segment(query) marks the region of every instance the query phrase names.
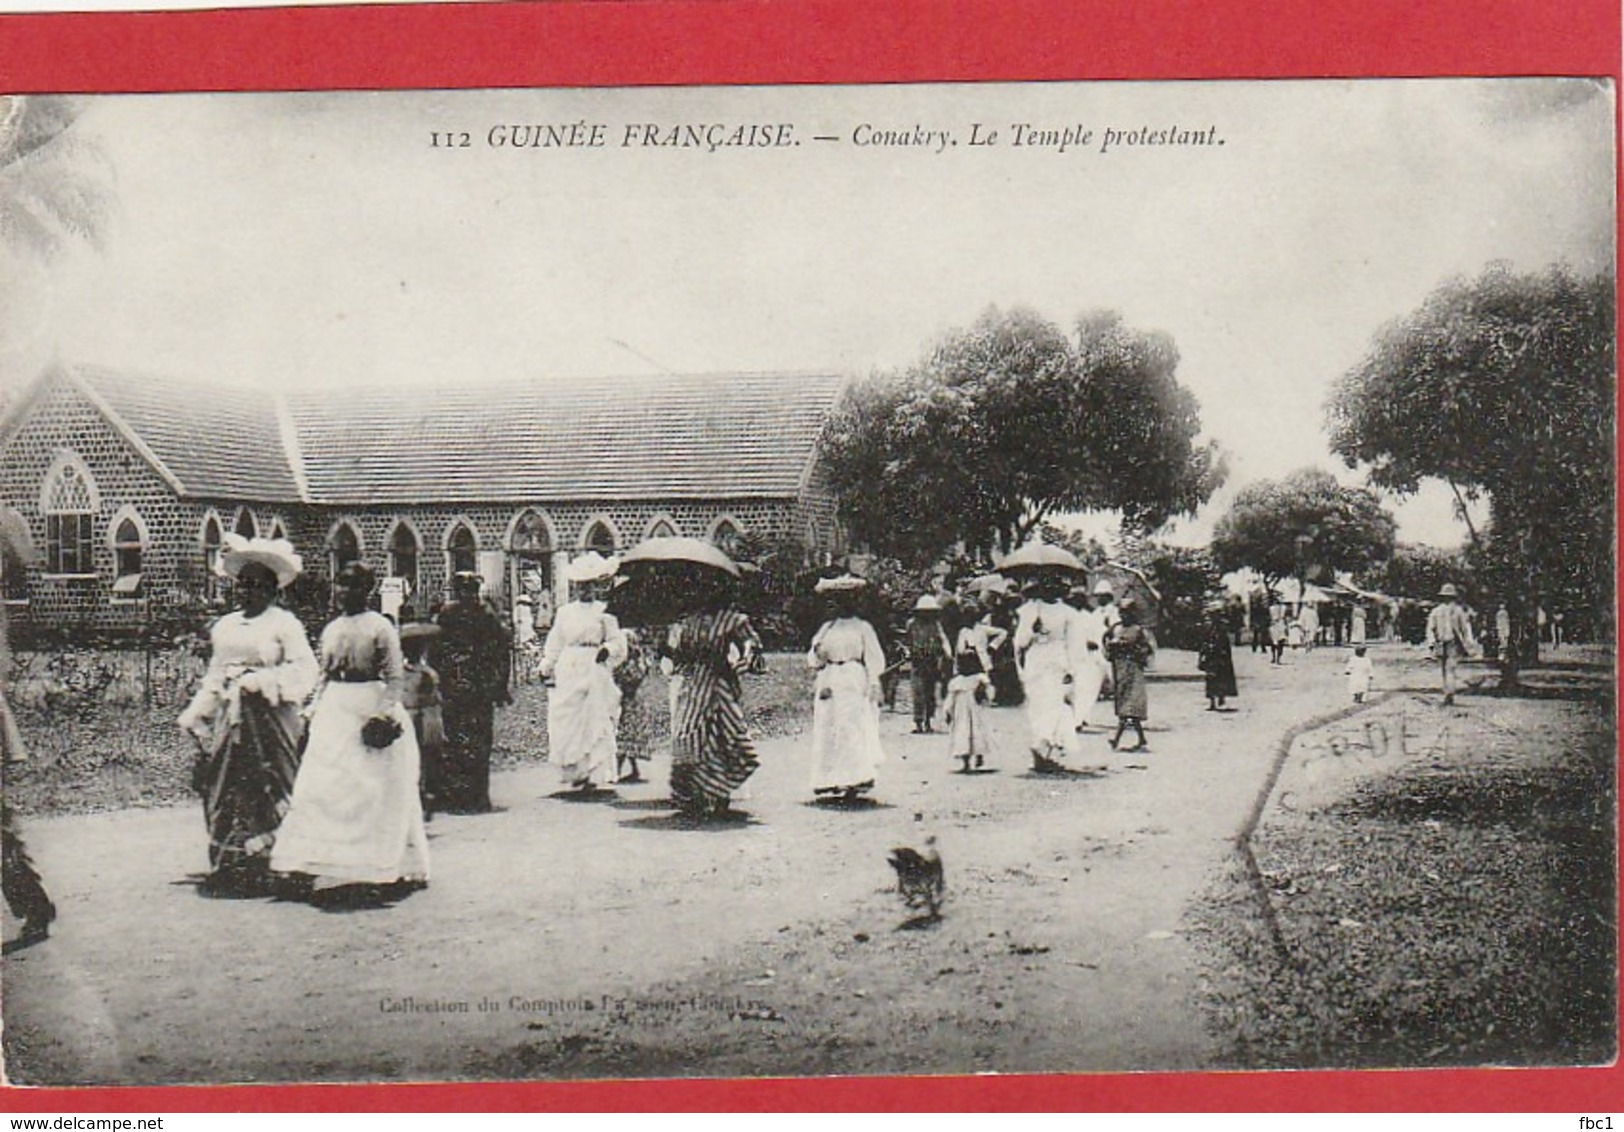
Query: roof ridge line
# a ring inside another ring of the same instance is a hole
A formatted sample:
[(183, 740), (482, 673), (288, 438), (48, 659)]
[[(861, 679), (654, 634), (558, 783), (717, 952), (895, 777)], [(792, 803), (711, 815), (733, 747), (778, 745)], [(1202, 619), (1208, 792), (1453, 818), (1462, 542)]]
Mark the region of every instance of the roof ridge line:
[(190, 494), (184, 484), (150, 446), (94, 386), (91, 380), (76, 367), (62, 367), (66, 376), (121, 435), (154, 469), (179, 496), (187, 498)]

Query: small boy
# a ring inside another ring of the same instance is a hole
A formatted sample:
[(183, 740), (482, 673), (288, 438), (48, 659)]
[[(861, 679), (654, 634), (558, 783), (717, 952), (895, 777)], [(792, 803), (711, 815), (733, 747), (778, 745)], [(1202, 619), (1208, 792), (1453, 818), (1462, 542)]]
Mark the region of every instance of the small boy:
[(420, 753), (420, 775), (419, 786), (425, 820), (431, 819), (441, 790), (442, 762), (445, 738), (439, 675), (425, 660), (425, 652), (429, 641), (439, 633), (439, 627), (430, 623), (413, 623), (402, 627), (400, 634), (404, 662), (403, 671), (402, 703), (412, 719)]
[(1367, 647), (1359, 644), (1354, 650), (1354, 656), (1349, 660), (1346, 672), (1349, 690), (1354, 703), (1363, 703), (1372, 686), (1374, 673), (1373, 662), (1367, 655)]

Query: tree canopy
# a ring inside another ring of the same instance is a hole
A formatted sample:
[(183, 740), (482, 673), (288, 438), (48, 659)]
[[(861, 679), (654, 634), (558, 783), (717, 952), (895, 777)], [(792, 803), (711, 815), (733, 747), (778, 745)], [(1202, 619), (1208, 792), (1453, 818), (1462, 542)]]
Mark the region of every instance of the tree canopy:
[(853, 386), (831, 422), (825, 451), (831, 482), (840, 498), (841, 513), (855, 537), (877, 551), (912, 562), (937, 556), (960, 540), (975, 550), (1008, 549), (1035, 532), (1047, 516), (1070, 511), (1119, 509), (1129, 525), (1152, 531), (1176, 514), (1193, 512), (1222, 481), (1226, 469), (1215, 444), (1195, 444), (1200, 428), (1197, 400), (1176, 380), (1177, 352), (1167, 335), (1128, 330), (1114, 313), (1094, 313), (1078, 321), (1076, 341), (1031, 311), (989, 309), (969, 328), (949, 334), (916, 365), (880, 374)]
[(1327, 407), (1333, 449), (1351, 466), (1368, 465), (1372, 483), (1402, 491), (1414, 490), (1424, 477), (1446, 481), (1463, 501), (1486, 493), (1490, 506), (1489, 530), (1471, 533), (1479, 555), (1511, 589), (1505, 596), (1519, 606), (1554, 598), (1558, 608), (1584, 608), (1604, 623), (1611, 618), (1614, 389), (1615, 385), (1614, 280), (1610, 274), (1580, 279), (1561, 266), (1521, 275), (1497, 263), (1473, 279), (1442, 284), (1418, 309), (1383, 328), (1366, 357), (1339, 380)]
[(1276, 481), (1260, 481), (1239, 492), (1230, 510), (1218, 521), (1210, 547), (1219, 568), (1227, 571), (1248, 567), (1258, 571), (1270, 586), (1285, 577), (1327, 580), (1336, 571), (1360, 572), (1386, 560), (1394, 550), (1396, 523), (1374, 491), (1363, 488), (1341, 486), (1330, 473), (1310, 467)]
[(63, 96), (13, 96), (0, 99), (0, 241), (17, 251), (48, 257), (61, 251), (68, 243), (80, 239), (100, 250), (112, 208), (111, 177), (96, 148), (72, 130), (83, 101)]

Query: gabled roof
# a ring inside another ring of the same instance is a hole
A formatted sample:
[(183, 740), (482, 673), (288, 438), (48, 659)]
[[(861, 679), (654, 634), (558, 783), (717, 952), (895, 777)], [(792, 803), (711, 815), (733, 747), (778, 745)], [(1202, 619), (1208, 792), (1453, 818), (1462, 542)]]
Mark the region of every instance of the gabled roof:
[(69, 379), (76, 382), (183, 497), (216, 497), (267, 502), (299, 500), (298, 488), (279, 432), (274, 396), (264, 389), (195, 383), (82, 366), (68, 370)]
[(825, 422), (845, 383), (834, 374), (722, 374), (590, 379), (547, 383), (458, 384), (424, 388), (340, 386), (329, 390), (285, 392), (150, 377), (94, 367), (77, 367), (63, 371), (183, 496), (359, 507), (400, 504), (783, 498), (796, 496), (805, 484)]
[(824, 424), (844, 384), (837, 374), (754, 374), (610, 378), (542, 384), (458, 385), (424, 389), (354, 389), (288, 395), (287, 404), (302, 455), (310, 502), (335, 505), (426, 502), (528, 502), (656, 499), (793, 497), (800, 491)]

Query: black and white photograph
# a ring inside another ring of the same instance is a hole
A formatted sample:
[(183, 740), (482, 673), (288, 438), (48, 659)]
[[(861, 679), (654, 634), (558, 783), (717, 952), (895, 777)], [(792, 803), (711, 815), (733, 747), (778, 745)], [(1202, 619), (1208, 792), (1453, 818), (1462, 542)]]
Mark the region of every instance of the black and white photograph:
[(1615, 716), (1616, 90), (1611, 79), (1540, 77), (0, 95), (0, 735), (4, 758), (3, 1079), (27, 1086), (450, 1082), (1598, 1066), (1615, 1062), (1618, 1035)]

